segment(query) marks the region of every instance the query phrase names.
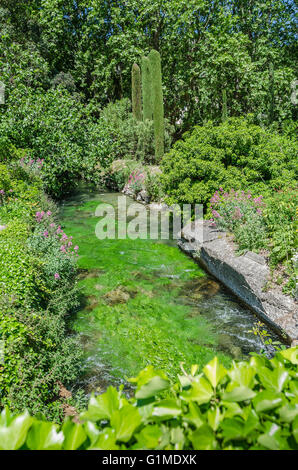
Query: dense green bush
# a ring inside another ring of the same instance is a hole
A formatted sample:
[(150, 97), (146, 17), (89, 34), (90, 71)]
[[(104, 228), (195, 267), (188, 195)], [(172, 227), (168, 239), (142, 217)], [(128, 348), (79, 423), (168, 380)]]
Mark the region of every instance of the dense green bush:
[(253, 194), (261, 194), (265, 191), (291, 187), (297, 176), (297, 147), (296, 142), (278, 134), (273, 134), (243, 118), (232, 118), (217, 127), (210, 123), (202, 127), (195, 127), (193, 131), (185, 134), (183, 140), (177, 142), (172, 149), (164, 158), (162, 162), (163, 174), (162, 181), (165, 192), (169, 195), (169, 202), (182, 203), (202, 203), (206, 206), (215, 191), (222, 187), (225, 192), (232, 189), (239, 190), (251, 189)]
[(72, 310), (78, 306), (78, 294), (75, 282), (75, 258), (78, 247), (72, 247), (72, 242), (56, 224), (54, 218), (57, 208), (42, 192), (42, 182), (32, 161), (31, 165), (13, 166), (0, 165), (0, 187), (5, 189), (0, 190), (0, 286), (1, 290), (0, 305), (0, 338), (4, 348), (4, 362), (0, 364), (0, 398), (2, 404), (8, 404), (12, 410), (20, 411), (26, 407), (34, 413), (41, 412), (49, 418), (61, 420), (62, 408), (59, 398), (59, 382), (72, 381), (77, 377), (81, 363), (81, 352), (77, 345), (77, 338), (68, 336), (66, 318)]
[(135, 378), (130, 380), (136, 387), (134, 398), (128, 399), (121, 390), (110, 387), (104, 394), (91, 397), (87, 411), (81, 413), (81, 422), (77, 423), (67, 420), (61, 426), (31, 417), (27, 411), (18, 416), (12, 415), (7, 409), (3, 409), (0, 420), (0, 449), (64, 449), (69, 450), (82, 449), (95, 450), (150, 449), (241, 450), (285, 450), (298, 449), (298, 382), (297, 377), (298, 347), (280, 351), (271, 361), (255, 354), (249, 361), (234, 363), (228, 370), (215, 358), (200, 371), (194, 365), (188, 375), (185, 371), (173, 385), (164, 373), (149, 366)]
[(90, 116), (88, 109), (84, 107), (82, 103), (69, 94), (66, 89), (58, 88), (42, 93), (28, 89), (24, 91), (19, 89), (12, 91), (8, 99), (5, 113), (0, 114), (0, 127), (2, 138), (0, 145), (3, 154), (7, 151), (6, 156), (9, 160), (21, 158), (20, 150), (15, 152), (15, 148), (29, 149), (22, 155), (22, 161), (25, 166), (37, 167), (39, 163), (45, 191), (49, 194), (57, 198), (72, 190), (76, 185), (79, 179), (86, 179), (98, 183), (101, 177), (102, 169), (109, 165), (114, 155), (109, 149), (110, 143), (110, 137), (103, 127)]

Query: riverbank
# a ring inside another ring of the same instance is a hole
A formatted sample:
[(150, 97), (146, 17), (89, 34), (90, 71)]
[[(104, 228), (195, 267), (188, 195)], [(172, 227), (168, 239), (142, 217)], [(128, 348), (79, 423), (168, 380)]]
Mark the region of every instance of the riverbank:
[(270, 270), (264, 257), (249, 251), (243, 255), (236, 257), (235, 248), (225, 232), (218, 230), (210, 221), (203, 221), (203, 239), (201, 238), (198, 224), (190, 224), (184, 228), (181, 234), (182, 238), (178, 243), (180, 248), (200, 263), (206, 270), (220, 281), (227, 287), (259, 317), (264, 323), (268, 325), (279, 335), (282, 340), (293, 346), (298, 344), (298, 312), (295, 300), (289, 296), (284, 295), (279, 288), (266, 288), (270, 278)]

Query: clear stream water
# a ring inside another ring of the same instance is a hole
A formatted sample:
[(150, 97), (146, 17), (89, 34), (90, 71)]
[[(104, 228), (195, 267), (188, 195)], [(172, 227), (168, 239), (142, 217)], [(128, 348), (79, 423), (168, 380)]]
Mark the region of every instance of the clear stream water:
[[(180, 251), (174, 240), (98, 240), (95, 234), (95, 227), (100, 218), (94, 216), (98, 204), (109, 203), (116, 207), (119, 194), (84, 189), (62, 203), (60, 219), (67, 235), (72, 235), (74, 243), (80, 246), (78, 262), (80, 270), (78, 283), (82, 294), (82, 304), (72, 323), (73, 330), (79, 333), (85, 353), (85, 366), (78, 386), (85, 388), (86, 393), (104, 391), (109, 384), (127, 384), (127, 377), (135, 376), (146, 365), (151, 364), (164, 370), (173, 378), (180, 370), (181, 361), (186, 369), (196, 362), (201, 367), (216, 354), (227, 364), (234, 358), (242, 358), (252, 352), (260, 352), (263, 343), (251, 331), (258, 320), (250, 311), (239, 303), (235, 297), (216, 281), (207, 275), (195, 262)], [(127, 205), (136, 202), (127, 197)], [(271, 338), (277, 339), (271, 331)]]

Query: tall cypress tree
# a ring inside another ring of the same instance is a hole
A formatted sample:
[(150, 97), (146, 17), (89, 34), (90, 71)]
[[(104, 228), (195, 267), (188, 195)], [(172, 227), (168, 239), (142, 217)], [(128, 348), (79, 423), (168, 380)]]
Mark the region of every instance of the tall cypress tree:
[(148, 57), (142, 57), (142, 87), (143, 109), (143, 118), (144, 122), (147, 119), (152, 120), (153, 116), (153, 111), (152, 106), (153, 108), (152, 97), (152, 83), (150, 63)]
[(275, 93), (274, 86), (275, 88), (274, 77), (274, 67), (272, 62), (270, 62), (269, 65), (269, 114), (268, 112), (269, 124), (270, 124), (274, 121), (275, 117)]
[(134, 116), (136, 120), (141, 121), (142, 119), (142, 114), (141, 93), (141, 74), (139, 66), (135, 63), (134, 63), (132, 67), (132, 108), (133, 116)]
[(161, 64), (161, 60), (159, 52), (155, 50), (151, 50), (149, 54), (149, 58), (151, 71), (152, 83), (152, 91), (153, 113), (154, 124), (155, 144), (155, 156), (157, 160), (161, 159), (164, 153), (164, 111), (163, 98), (162, 85)]
[(226, 89), (223, 89), (222, 94), (223, 103), (222, 104), (222, 122), (224, 122), (226, 121), (228, 117), (227, 104), (227, 98)]

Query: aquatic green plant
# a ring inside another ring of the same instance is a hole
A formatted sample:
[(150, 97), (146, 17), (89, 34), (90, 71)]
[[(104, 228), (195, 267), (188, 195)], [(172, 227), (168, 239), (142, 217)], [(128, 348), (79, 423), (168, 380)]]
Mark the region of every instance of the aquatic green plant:
[[(210, 323), (197, 311), (183, 302), (183, 287), (185, 283), (205, 277), (204, 272), (174, 246), (169, 245), (152, 240), (130, 239), (98, 240), (95, 235), (95, 229), (98, 219), (92, 215), (100, 201), (96, 199), (74, 206), (67, 206), (63, 208), (62, 218), (66, 231), (72, 231), (74, 243), (80, 246), (78, 265), (83, 270), (78, 285), (84, 295), (85, 304), (73, 324), (74, 329), (89, 337), (86, 356), (102, 358), (113, 376), (121, 378), (136, 374), (141, 368), (150, 364), (167, 371), (173, 378), (179, 369), (179, 363), (184, 362), (188, 367), (194, 362), (202, 365), (212, 358), (216, 341), (216, 336)], [(219, 355), (226, 362), (230, 360), (223, 354)], [(101, 202), (106, 202), (103, 194)], [(116, 203), (117, 193), (114, 197)]]

